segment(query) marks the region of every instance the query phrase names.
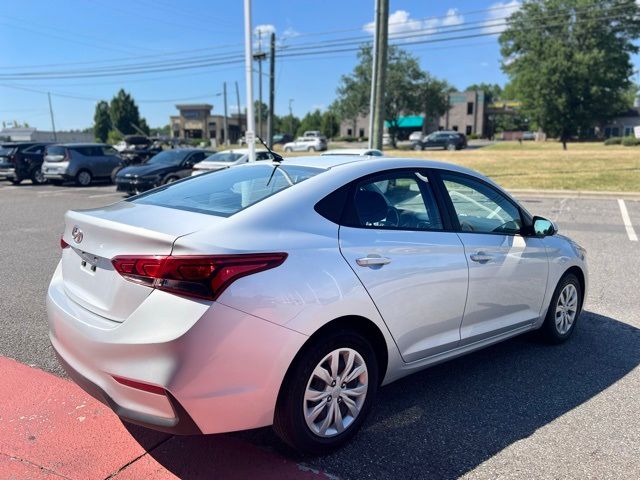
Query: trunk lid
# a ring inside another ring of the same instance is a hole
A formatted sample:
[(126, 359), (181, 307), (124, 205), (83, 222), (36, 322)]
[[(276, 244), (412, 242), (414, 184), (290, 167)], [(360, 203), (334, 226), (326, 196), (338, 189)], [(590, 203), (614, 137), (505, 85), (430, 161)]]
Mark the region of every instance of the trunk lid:
[(118, 255), (170, 255), (176, 238), (226, 220), (220, 217), (150, 205), (121, 202), (105, 208), (80, 211), (69, 211), (65, 216), (64, 240), (71, 247), (63, 249), (62, 262), (62, 272), (65, 290), (71, 299), (92, 312), (114, 321), (122, 322), (137, 308), (152, 291), (150, 287), (130, 282), (116, 272), (111, 262), (112, 258)]

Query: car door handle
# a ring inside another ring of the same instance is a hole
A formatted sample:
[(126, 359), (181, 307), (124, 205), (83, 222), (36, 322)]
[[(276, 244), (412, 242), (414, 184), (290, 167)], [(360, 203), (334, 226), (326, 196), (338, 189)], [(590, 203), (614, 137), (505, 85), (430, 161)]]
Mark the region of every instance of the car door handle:
[(389, 258), (377, 256), (368, 256), (362, 258), (356, 259), (356, 263), (360, 266), (364, 267), (377, 266), (381, 266), (389, 264), (392, 260)]
[(478, 252), (470, 255), (471, 260), (482, 264), (486, 263), (493, 259), (494, 257), (483, 252)]

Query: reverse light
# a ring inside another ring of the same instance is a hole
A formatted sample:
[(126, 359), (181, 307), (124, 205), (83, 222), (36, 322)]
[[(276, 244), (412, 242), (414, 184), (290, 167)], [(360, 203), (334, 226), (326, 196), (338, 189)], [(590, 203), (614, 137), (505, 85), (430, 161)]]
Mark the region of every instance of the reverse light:
[(233, 282), (242, 277), (277, 267), (283, 263), (287, 257), (287, 253), (262, 253), (258, 254), (171, 256), (118, 256), (112, 259), (112, 263), (116, 271), (127, 280), (161, 290), (186, 296), (214, 300)]

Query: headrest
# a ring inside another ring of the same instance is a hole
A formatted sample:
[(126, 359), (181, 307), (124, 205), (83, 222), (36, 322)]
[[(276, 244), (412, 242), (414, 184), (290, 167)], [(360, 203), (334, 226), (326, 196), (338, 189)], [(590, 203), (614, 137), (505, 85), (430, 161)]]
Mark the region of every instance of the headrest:
[(356, 192), (355, 201), (356, 211), (360, 221), (364, 224), (367, 223), (375, 223), (385, 219), (388, 211), (388, 205), (383, 195), (377, 192), (364, 190), (360, 190)]

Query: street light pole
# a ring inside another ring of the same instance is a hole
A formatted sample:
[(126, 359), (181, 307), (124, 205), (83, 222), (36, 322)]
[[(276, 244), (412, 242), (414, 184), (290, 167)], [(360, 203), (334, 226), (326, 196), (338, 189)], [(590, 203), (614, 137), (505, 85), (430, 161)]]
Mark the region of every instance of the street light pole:
[(54, 141), (57, 141), (57, 137), (55, 125), (53, 112), (51, 98), (50, 92), (48, 92), (48, 99), (50, 114), (52, 126)]
[(249, 152), (249, 162), (256, 162), (255, 143), (255, 122), (253, 110), (253, 94), (252, 43), (251, 0), (244, 0), (244, 17), (245, 39), (245, 77), (246, 81), (247, 125), (245, 136)]
[(295, 137), (295, 133), (293, 131), (293, 123), (292, 106), (292, 102), (294, 101), (291, 97), (289, 100), (289, 106), (290, 126), (290, 134)]
[(226, 80), (223, 84), (224, 106), (224, 123), (223, 121), (224, 129), (224, 143), (225, 145), (229, 145), (228, 125), (228, 118), (227, 99), (227, 95)]

